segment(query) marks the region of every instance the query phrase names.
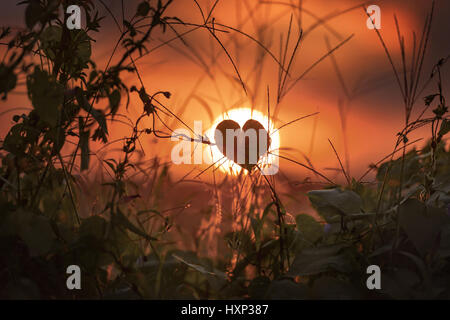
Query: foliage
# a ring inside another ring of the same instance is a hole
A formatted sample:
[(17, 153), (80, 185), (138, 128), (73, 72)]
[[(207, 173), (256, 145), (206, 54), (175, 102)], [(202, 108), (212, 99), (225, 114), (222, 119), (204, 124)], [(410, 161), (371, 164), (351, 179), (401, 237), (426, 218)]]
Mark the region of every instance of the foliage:
[[(127, 87), (121, 80), (124, 72), (139, 73), (133, 63), (125, 64), (133, 53), (143, 54), (153, 31), (158, 27), (164, 32), (176, 18), (166, 16), (165, 11), (172, 1), (144, 1), (139, 5), (134, 20), (123, 22), (122, 46), (126, 50), (116, 64), (101, 71), (91, 59), (92, 33), (98, 32), (101, 19), (90, 0), (77, 1), (89, 15), (85, 30), (68, 31), (56, 13), (64, 1), (51, 0), (47, 1), (30, 0), (21, 2), (25, 6), (27, 30), (13, 37), (7, 49), (14, 52), (7, 61), (0, 64), (0, 93), (5, 98), (16, 87), (18, 75), (26, 74), (27, 93), (34, 109), (27, 114), (14, 116), (15, 125), (11, 127), (2, 144), (3, 155), (0, 170), (0, 298), (87, 298), (126, 299), (231, 298), (277, 299), (380, 298), (450, 298), (450, 153), (445, 148), (445, 136), (450, 131), (442, 91), (424, 99), (429, 107), (436, 96), (440, 98), (433, 117), (421, 123), (432, 125), (432, 138), (422, 150), (413, 149), (397, 159), (390, 159), (377, 166), (375, 187), (355, 180), (346, 186), (335, 186), (308, 192), (309, 200), (320, 216), (319, 221), (306, 214), (297, 215), (294, 223), (282, 219), (286, 214), (275, 192), (271, 201), (259, 215), (249, 210), (250, 227), (226, 235), (229, 250), (239, 253), (234, 265), (229, 258), (212, 259), (199, 256), (197, 252), (183, 251), (169, 244), (172, 222), (158, 210), (157, 204), (138, 212), (129, 204), (136, 197), (130, 193), (132, 181), (126, 179), (126, 172), (136, 170), (131, 160), (138, 138), (143, 134), (164, 138), (164, 134), (153, 128), (139, 128), (140, 120), (149, 116), (154, 122), (164, 106), (154, 98), (170, 99), (171, 93), (164, 91), (149, 95), (144, 88)], [(122, 160), (106, 159), (103, 164), (113, 172), (113, 178), (101, 187), (108, 198), (101, 214), (82, 218), (78, 215), (81, 187), (72, 171), (79, 155), (81, 171), (90, 167), (90, 141), (108, 142), (107, 120), (117, 115), (119, 105), (131, 94), (138, 94), (142, 104), (142, 114), (134, 125), (131, 136), (124, 139)], [(368, 291), (365, 284), (367, 265), (378, 264), (383, 271), (381, 291)], [(82, 267), (82, 291), (69, 291), (66, 287), (66, 266), (76, 264)], [(68, 137), (76, 139), (76, 148), (68, 162), (62, 158), (61, 151), (67, 144)], [(168, 168), (154, 172), (159, 185), (169, 178)], [(407, 134), (416, 127), (412, 125), (399, 135), (400, 141), (407, 142)], [(145, 18), (151, 21), (143, 32), (136, 23)], [(95, 108), (99, 101), (106, 101), (107, 109)], [(37, 53), (39, 62), (26, 60)], [(6, 37), (9, 32), (5, 28), (0, 37)], [(157, 227), (148, 229), (149, 220)]]

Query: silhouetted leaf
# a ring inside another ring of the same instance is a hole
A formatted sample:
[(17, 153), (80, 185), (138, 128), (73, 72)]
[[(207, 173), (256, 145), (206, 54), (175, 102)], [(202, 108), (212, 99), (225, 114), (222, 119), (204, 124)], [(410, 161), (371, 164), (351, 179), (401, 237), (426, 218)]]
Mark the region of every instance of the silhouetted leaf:
[(63, 102), (64, 94), (64, 89), (62, 85), (56, 81), (54, 77), (36, 67), (33, 74), (29, 75), (27, 79), (28, 94), (32, 102), (33, 106), (40, 118), (42, 120), (46, 122), (51, 126), (56, 126), (59, 112)]
[(120, 92), (119, 90), (115, 90), (108, 96), (109, 100), (111, 113), (114, 114), (116, 113), (120, 104), (121, 96)]
[(4, 140), (3, 145), (3, 149), (11, 153), (11, 154), (18, 155), (25, 153), (26, 143), (22, 133), (24, 129), (22, 124), (17, 124), (13, 126), (12, 126), (9, 131)]
[(266, 298), (266, 294), (268, 290), (271, 283), (271, 282), (270, 278), (264, 276), (260, 276), (253, 279), (249, 285), (248, 289), (249, 293), (249, 296), (253, 299), (262, 299)]
[(426, 96), (424, 99), (425, 105), (429, 106), (433, 101), (435, 97), (439, 95), (440, 94), (433, 94)]
[(57, 54), (60, 49), (60, 45), (62, 34), (62, 28), (58, 26), (49, 26), (44, 30), (40, 36), (40, 45), (43, 52), (47, 58), (53, 61), (55, 60)]
[(29, 29), (32, 29), (36, 23), (40, 20), (43, 10), (38, 0), (31, 0), (27, 7), (25, 12), (25, 16), (26, 24)]
[(288, 274), (292, 276), (304, 276), (313, 275), (332, 270), (344, 273), (350, 273), (352, 270), (351, 261), (345, 245), (341, 245), (336, 245), (305, 249), (300, 252), (295, 258), (290, 269)]
[(20, 236), (25, 243), (31, 256), (40, 256), (49, 252), (52, 248), (56, 237), (51, 226), (49, 219), (43, 216), (32, 213), (28, 211), (20, 210), (13, 212), (9, 215), (9, 220), (4, 223), (11, 229), (7, 232), (15, 233)]
[(420, 279), (419, 275), (415, 272), (411, 270), (404, 268), (400, 268), (393, 270), (388, 270), (384, 272), (381, 277), (381, 292), (388, 295), (389, 298), (398, 299), (414, 299), (414, 289), (420, 283)]
[(108, 131), (105, 117), (102, 111), (94, 108), (90, 105), (82, 89), (77, 87), (76, 90), (76, 96), (78, 103), (82, 109), (83, 109), (87, 112), (92, 115), (97, 122), (99, 126), (105, 134), (108, 134)]
[(172, 254), (172, 258), (173, 257), (177, 260), (185, 264), (191, 268), (203, 274), (207, 275), (211, 275), (215, 276), (217, 275), (213, 272), (209, 271), (203, 266), (202, 265), (190, 262), (188, 262), (186, 258), (181, 257), (177, 254)]
[(307, 240), (314, 243), (315, 242), (323, 235), (323, 231), (324, 229), (322, 225), (315, 220), (312, 216), (305, 214), (301, 214), (296, 217), (297, 227), (303, 236), (307, 238)]
[(8, 93), (16, 87), (17, 77), (11, 69), (6, 66), (2, 63), (0, 65), (0, 94), (3, 94), (5, 99), (7, 94)]
[(443, 136), (447, 134), (450, 130), (450, 120), (446, 119), (443, 119), (441, 124), (440, 129), (438, 133), (441, 136)]
[(400, 225), (414, 245), (420, 254), (424, 255), (426, 253), (431, 250), (444, 222), (448, 220), (443, 209), (436, 208), (429, 206), (428, 207), (423, 203), (416, 199), (409, 199), (400, 206), (399, 213), (399, 221)]
[(357, 288), (353, 287), (351, 283), (332, 277), (321, 277), (315, 281), (311, 290), (311, 298), (314, 299), (330, 300), (328, 299), (337, 300), (342, 300), (359, 299), (362, 297), (361, 293)]
[(148, 2), (146, 1), (142, 1), (138, 6), (137, 11), (137, 15), (140, 16), (144, 17), (147, 16), (147, 15), (150, 10), (150, 6)]
[(361, 211), (362, 201), (359, 195), (353, 191), (347, 190), (343, 190), (339, 188), (332, 188), (334, 189), (317, 190), (309, 191), (307, 194), (313, 206), (324, 219), (327, 220), (336, 215), (345, 215), (349, 214), (358, 213)]
[(117, 222), (124, 227), (130, 231), (150, 241), (158, 240), (155, 238), (150, 236), (142, 230), (129, 221), (129, 219), (119, 210), (117, 210), (116, 213)]
[(87, 64), (91, 56), (91, 39), (84, 30), (71, 30), (67, 35), (71, 37), (70, 46), (62, 44), (63, 29), (59, 26), (48, 26), (43, 32), (40, 37), (41, 47), (47, 57), (55, 62), (61, 50), (66, 50), (64, 57), (64, 60), (61, 67), (70, 74), (80, 72), (83, 68), (87, 67)]
[(103, 218), (99, 216), (94, 216), (87, 218), (82, 220), (82, 221), (79, 232), (80, 237), (93, 237), (97, 239), (97, 240), (101, 240), (103, 238), (106, 231), (107, 225), (107, 221)]
[(81, 170), (87, 170), (89, 167), (90, 154), (89, 147), (89, 139), (90, 135), (89, 131), (85, 131), (80, 133), (80, 140), (81, 160)]
[(418, 175), (422, 166), (419, 161), (419, 157), (416, 150), (414, 149), (406, 153), (404, 159), (401, 157), (395, 160), (386, 162), (380, 165), (379, 169), (377, 173), (377, 181), (384, 181), (386, 174), (389, 172), (387, 176), (387, 182), (389, 186), (395, 187), (399, 185), (402, 178), (404, 186), (409, 182), (414, 183), (419, 179)]
[(309, 290), (307, 286), (303, 284), (298, 284), (291, 280), (287, 279), (277, 280), (272, 282), (267, 290), (267, 294), (266, 298), (277, 300), (278, 299), (286, 300), (291, 299), (300, 300), (304, 299), (308, 299), (309, 295)]

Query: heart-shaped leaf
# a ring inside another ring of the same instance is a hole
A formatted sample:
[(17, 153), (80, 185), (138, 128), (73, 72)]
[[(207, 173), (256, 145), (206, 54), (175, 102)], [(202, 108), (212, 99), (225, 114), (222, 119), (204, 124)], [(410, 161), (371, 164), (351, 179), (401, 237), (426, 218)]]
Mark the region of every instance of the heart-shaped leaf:
[(242, 129), (238, 123), (232, 120), (224, 120), (217, 125), (215, 132), (215, 136), (216, 145), (223, 155), (237, 164), (249, 171), (253, 169), (263, 155), (267, 153), (271, 140), (268, 133), (261, 123), (253, 119), (247, 120)]

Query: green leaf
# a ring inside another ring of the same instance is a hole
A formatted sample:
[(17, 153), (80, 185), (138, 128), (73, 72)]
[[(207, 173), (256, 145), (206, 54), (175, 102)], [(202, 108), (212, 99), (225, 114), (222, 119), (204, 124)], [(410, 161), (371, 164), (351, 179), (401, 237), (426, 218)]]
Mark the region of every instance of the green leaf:
[(51, 60), (57, 62), (56, 58), (61, 55), (61, 50), (64, 50), (64, 60), (61, 67), (67, 72), (71, 74), (79, 72), (83, 69), (86, 68), (91, 56), (91, 39), (84, 30), (72, 30), (66, 35), (69, 37), (69, 41), (64, 46), (62, 43), (63, 29), (59, 26), (48, 26), (42, 33), (40, 37), (40, 46), (46, 56)]
[(50, 223), (50, 220), (44, 216), (35, 214), (31, 212), (22, 210), (15, 211), (8, 216), (7, 221), (4, 221), (4, 227), (9, 229), (8, 232), (12, 234), (18, 234), (28, 248), (31, 257), (46, 255), (52, 248), (56, 238)]
[(49, 26), (44, 30), (40, 36), (40, 46), (44, 53), (47, 58), (53, 61), (55, 60), (57, 53), (60, 48), (60, 44), (62, 35), (62, 28), (58, 26)]
[(85, 67), (87, 63), (90, 59), (92, 51), (91, 48), (91, 42), (92, 40), (84, 30), (71, 30), (72, 39), (75, 43), (75, 47), (74, 51), (75, 51), (73, 58), (74, 58), (76, 63), (81, 67)]
[(334, 189), (317, 190), (309, 191), (307, 194), (313, 206), (324, 219), (328, 221), (332, 217), (336, 215), (345, 215), (357, 213), (361, 212), (362, 200), (358, 194), (349, 190), (343, 190), (339, 188), (332, 188)]
[(422, 166), (419, 160), (420, 158), (417, 151), (413, 149), (406, 154), (404, 158), (400, 157), (396, 160), (384, 162), (379, 168), (377, 174), (377, 180), (383, 182), (387, 173), (388, 180), (387, 182), (389, 186), (394, 187), (399, 186), (401, 180), (403, 180), (403, 184), (406, 185), (410, 182), (418, 182), (420, 178), (418, 174)]
[(64, 89), (62, 85), (56, 81), (54, 77), (36, 67), (33, 74), (29, 75), (27, 79), (28, 94), (32, 102), (34, 108), (42, 121), (44, 121), (51, 126), (56, 126), (58, 119), (58, 115), (64, 99)]
[(346, 245), (338, 244), (339, 245), (326, 246), (315, 248), (306, 249), (297, 254), (287, 275), (296, 276), (309, 276), (332, 270), (344, 273), (348, 273), (352, 272), (351, 257)]
[(443, 136), (447, 134), (450, 130), (450, 120), (444, 118), (441, 124), (440, 129), (438, 133), (439, 136)]
[(315, 242), (323, 236), (323, 229), (322, 225), (315, 220), (312, 216), (305, 214), (301, 214), (296, 217), (297, 227), (298, 229), (305, 238), (309, 241), (314, 243)]
[(96, 272), (100, 266), (101, 267), (109, 265), (113, 262), (113, 256), (109, 253), (112, 252), (118, 256), (120, 255), (114, 250), (124, 250), (124, 246), (120, 245), (122, 244), (120, 234), (114, 233), (109, 226), (108, 222), (103, 218), (99, 216), (92, 216), (82, 220), (78, 235), (79, 235), (79, 240), (73, 243), (73, 247), (74, 253), (77, 257), (81, 266), (91, 272)]
[(445, 213), (444, 209), (428, 206), (416, 199), (408, 199), (399, 207), (399, 224), (405, 232), (420, 254), (424, 255), (432, 249), (441, 229), (442, 225), (447, 222), (448, 224), (448, 218)]
[(81, 227), (80, 225), (79, 233), (80, 237), (93, 237), (98, 240), (102, 239), (106, 231), (107, 225), (107, 221), (103, 218), (99, 216), (93, 216), (82, 220)]

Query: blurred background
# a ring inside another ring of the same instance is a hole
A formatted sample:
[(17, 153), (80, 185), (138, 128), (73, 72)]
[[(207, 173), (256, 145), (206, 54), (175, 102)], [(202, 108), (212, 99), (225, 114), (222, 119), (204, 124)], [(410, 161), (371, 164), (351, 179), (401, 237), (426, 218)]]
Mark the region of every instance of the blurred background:
[[(406, 124), (402, 97), (389, 61), (375, 31), (367, 28), (367, 16), (363, 7), (376, 4), (381, 8), (381, 34), (396, 66), (400, 69), (402, 61), (394, 15), (398, 18), (398, 24), (405, 42), (406, 61), (411, 62), (413, 49), (418, 46), (431, 5), (430, 0), (376, 0), (365, 2), (358, 0), (293, 0), (277, 1), (241, 0), (214, 1), (210, 0), (175, 0), (168, 13), (184, 22), (153, 35), (149, 52), (140, 57), (136, 52), (134, 57), (137, 67), (148, 92), (169, 91), (172, 97), (164, 104), (191, 128), (195, 121), (202, 120), (205, 131), (221, 115), (234, 108), (251, 108), (267, 114), (270, 104), (270, 117), (276, 129), (297, 118), (318, 112), (318, 114), (289, 125), (280, 130), (280, 154), (294, 160), (312, 164), (315, 168), (340, 184), (345, 181), (329, 140), (332, 142), (350, 176), (360, 177), (368, 167), (393, 151), (397, 134)], [(436, 91), (436, 83), (427, 81), (434, 65), (450, 53), (448, 34), (450, 30), (450, 1), (437, 0), (427, 51), (418, 88), (419, 94), (410, 118), (415, 119), (424, 108), (423, 97)], [(104, 19), (100, 33), (89, 34), (96, 42), (92, 49), (93, 59), (101, 69), (105, 67), (120, 36), (121, 19), (131, 20), (139, 1), (126, 1), (122, 18), (122, 1), (102, 0), (99, 6)], [(143, 136), (140, 140), (139, 160), (150, 168), (158, 157), (158, 163), (168, 163), (173, 181), (194, 179), (207, 165), (173, 165), (170, 161), (170, 152), (175, 143), (167, 139), (147, 138)], [(310, 187), (304, 182), (320, 180), (314, 174), (290, 161), (281, 158), (277, 184), (293, 197), (300, 196)], [(24, 79), (19, 79), (20, 84), (6, 101), (0, 101), (0, 138), (4, 137), (12, 123), (13, 115), (31, 110)], [(110, 123), (109, 145), (90, 146), (98, 158), (111, 157), (122, 148), (121, 139), (132, 131), (125, 121)], [(19, 31), (24, 25), (24, 6), (17, 6), (16, 1), (1, 1), (0, 22)], [(183, 194), (179, 199), (181, 204), (189, 197), (200, 204), (212, 194), (194, 198), (185, 192), (198, 194), (202, 187), (176, 187), (160, 198)], [(123, 99), (119, 111), (132, 121), (142, 113), (142, 104), (134, 93), (127, 110)], [(207, 29), (197, 27), (213, 7), (215, 27), (214, 36)], [(207, 181), (224, 178), (225, 174), (212, 170), (208, 170), (196, 180)], [(297, 201), (292, 201), (288, 198), (286, 204), (288, 211), (309, 210)], [(162, 117), (171, 129), (184, 128), (182, 123), (170, 116)], [(291, 65), (284, 84), (280, 91), (280, 64), (286, 66)], [(139, 79), (130, 72), (124, 80), (127, 85), (140, 87)], [(430, 135), (424, 130), (416, 130), (410, 137), (410, 141)], [(95, 164), (90, 172), (79, 173), (88, 181), (95, 178)], [(449, 87), (445, 85), (448, 68), (448, 64), (443, 68), (444, 95), (448, 95)], [(90, 194), (92, 198), (86, 211), (92, 210), (97, 194)], [(320, 61), (333, 48), (338, 46), (337, 50)], [(112, 57), (113, 62), (120, 58), (120, 53)], [(373, 180), (373, 175), (367, 175), (365, 181)], [(245, 92), (238, 76), (245, 85)], [(297, 42), (302, 29), (302, 38)], [(426, 139), (417, 143), (423, 145)]]

